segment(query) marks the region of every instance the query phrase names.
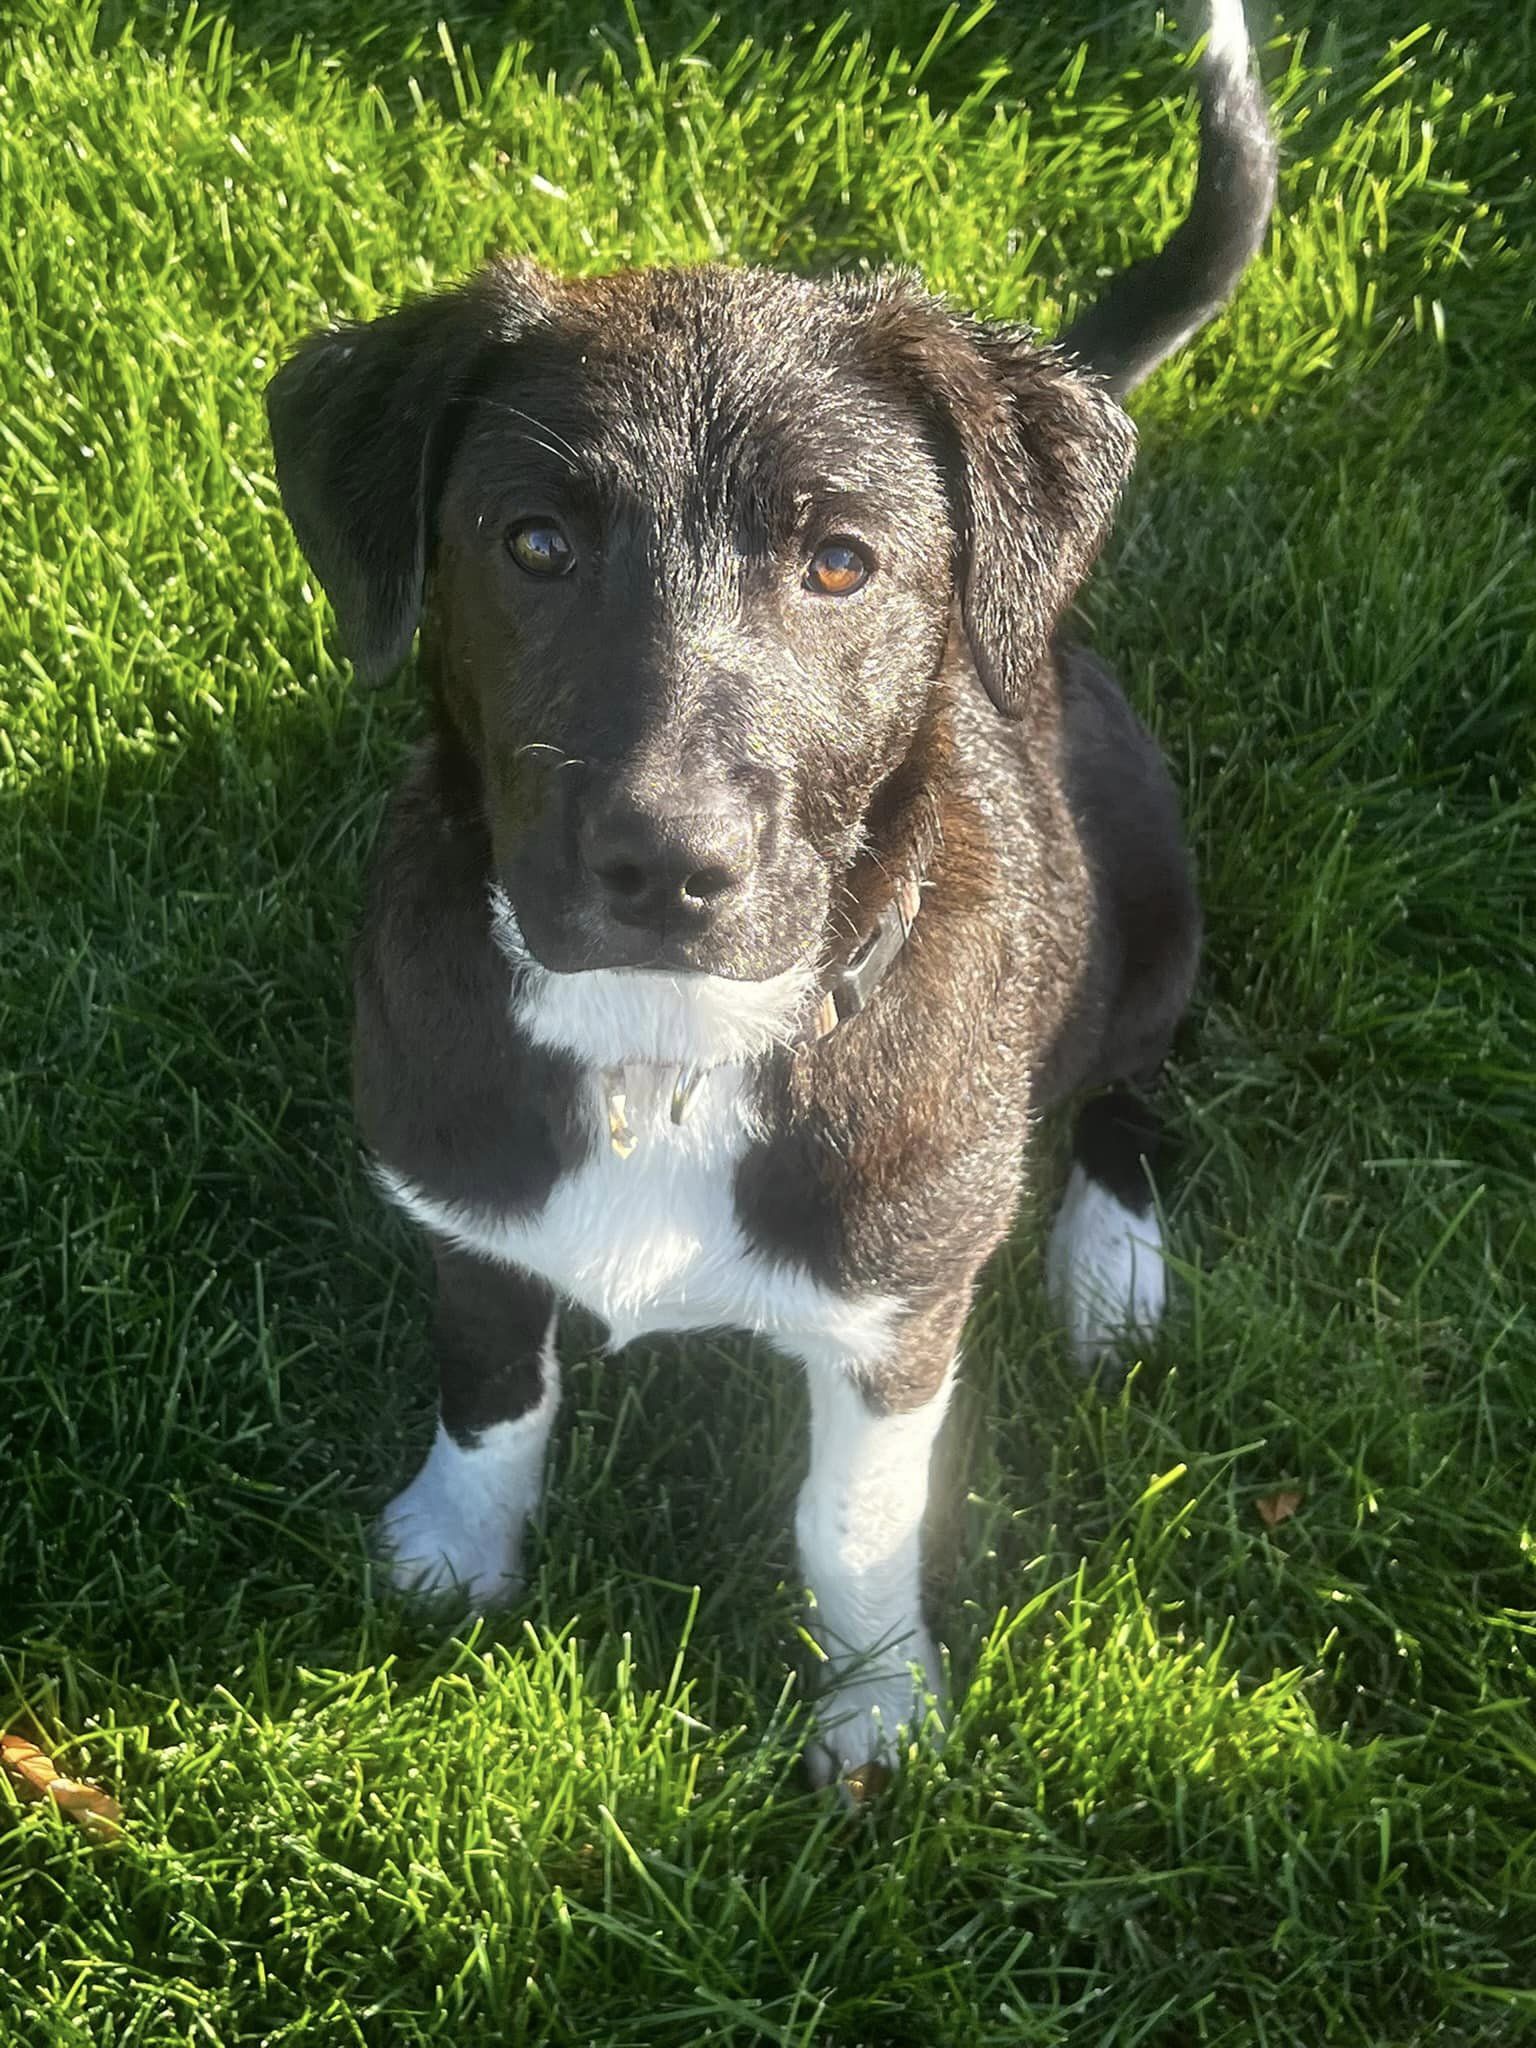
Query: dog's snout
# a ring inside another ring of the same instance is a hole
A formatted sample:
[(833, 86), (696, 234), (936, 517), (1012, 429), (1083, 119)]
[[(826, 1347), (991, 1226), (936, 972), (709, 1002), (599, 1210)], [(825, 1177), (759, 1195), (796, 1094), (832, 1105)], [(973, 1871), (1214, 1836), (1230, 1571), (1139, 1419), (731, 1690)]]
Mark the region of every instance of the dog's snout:
[(618, 923), (648, 927), (705, 923), (748, 883), (756, 861), (757, 823), (753, 810), (741, 792), (725, 789), (664, 805), (647, 803), (630, 796), (613, 796), (588, 814), (580, 830), (582, 862), (602, 890), (609, 913)]

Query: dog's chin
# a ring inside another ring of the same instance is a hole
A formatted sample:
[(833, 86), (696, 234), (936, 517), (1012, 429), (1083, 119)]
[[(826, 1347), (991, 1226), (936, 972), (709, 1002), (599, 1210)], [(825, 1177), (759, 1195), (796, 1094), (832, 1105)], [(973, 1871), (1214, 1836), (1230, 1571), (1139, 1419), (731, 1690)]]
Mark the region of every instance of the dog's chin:
[(790, 1043), (809, 1012), (818, 979), (811, 951), (768, 975), (752, 979), (720, 973), (638, 948), (634, 964), (596, 956), (603, 964), (548, 964), (529, 944), (510, 900), (500, 887), (492, 887), (492, 938), (512, 969), (513, 1005), (517, 1020), (538, 1044), (601, 1067), (637, 1061), (678, 1066), (712, 1066), (756, 1060), (778, 1045)]

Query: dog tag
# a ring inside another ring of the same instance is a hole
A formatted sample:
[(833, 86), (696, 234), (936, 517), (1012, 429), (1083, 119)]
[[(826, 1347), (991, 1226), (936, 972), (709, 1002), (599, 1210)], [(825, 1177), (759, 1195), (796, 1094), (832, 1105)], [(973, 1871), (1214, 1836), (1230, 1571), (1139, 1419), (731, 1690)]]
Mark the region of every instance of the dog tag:
[(674, 1126), (681, 1125), (687, 1117), (705, 1070), (699, 1066), (689, 1066), (680, 1069), (672, 1091), (670, 1110), (670, 1120)]
[(604, 1095), (611, 1149), (620, 1159), (627, 1159), (635, 1150), (637, 1138), (628, 1116), (626, 1073), (621, 1065), (604, 1069), (603, 1079)]

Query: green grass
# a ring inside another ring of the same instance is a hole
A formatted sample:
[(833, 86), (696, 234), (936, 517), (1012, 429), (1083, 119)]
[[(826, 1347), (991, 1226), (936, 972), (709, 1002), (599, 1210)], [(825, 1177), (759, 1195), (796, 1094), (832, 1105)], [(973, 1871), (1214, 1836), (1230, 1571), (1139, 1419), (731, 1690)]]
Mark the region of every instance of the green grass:
[[(1138, 398), (1144, 460), (1085, 613), (1181, 772), (1209, 898), (1209, 964), (1171, 1092), (1183, 1159), (1168, 1192), (1181, 1284), (1169, 1330), (1122, 1395), (1099, 1401), (1074, 1383), (1037, 1295), (1039, 1232), (1026, 1217), (977, 1314), (935, 1543), (937, 1610), (963, 1701), (943, 1751), (916, 1759), (880, 1809), (851, 1818), (805, 1791), (794, 1758), (805, 1715), (789, 1520), (800, 1464), (801, 1393), (771, 1357), (722, 1342), (573, 1365), (533, 1587), (517, 1614), (457, 1636), (400, 1609), (368, 1575), (361, 1529), (420, 1452), (430, 1422), (422, 1253), (362, 1185), (346, 1116), (347, 956), (371, 831), (418, 716), (411, 682), (355, 692), (276, 503), (259, 393), (280, 352), (323, 317), (365, 314), (507, 247), (571, 268), (728, 255), (808, 266), (898, 257), (973, 307), (1056, 325), (1081, 292), (1179, 216), (1194, 166), (1186, 64), (1147, 6), (940, 14), (927, 0), (877, 0), (854, 27), (783, 0), (709, 24), (704, 9), (458, 7), (441, 33), (408, 0), (79, 8), (25, 0), (0, 47), (0, 1245), (0, 1724), (35, 1733), (124, 1799), (128, 1839), (107, 1851), (0, 1792), (0, 2040), (59, 2043), (1046, 2044), (1501, 2044), (1536, 2038), (1536, 1231), (1536, 671), (1533, 21), (1491, 0), (1287, 13), (1264, 57), (1286, 130), (1282, 217), (1236, 308)], [(1295, 1519), (1268, 1533), (1255, 1502), (1280, 1486), (1305, 1494)]]

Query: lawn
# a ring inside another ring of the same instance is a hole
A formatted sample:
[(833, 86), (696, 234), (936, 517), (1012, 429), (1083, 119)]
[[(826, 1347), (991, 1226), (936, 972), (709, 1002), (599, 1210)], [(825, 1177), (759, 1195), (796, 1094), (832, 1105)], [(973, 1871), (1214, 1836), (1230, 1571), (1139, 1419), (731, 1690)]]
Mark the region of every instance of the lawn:
[(1208, 963), (1169, 1091), (1180, 1161), (1166, 1192), (1179, 1284), (1168, 1329), (1119, 1394), (1083, 1390), (1039, 1300), (1039, 1216), (990, 1271), (944, 1466), (932, 1595), (961, 1704), (947, 1742), (853, 1815), (807, 1791), (797, 1765), (806, 1676), (789, 1521), (802, 1458), (802, 1393), (771, 1355), (723, 1340), (571, 1362), (549, 1507), (522, 1607), (457, 1634), (385, 1596), (362, 1535), (430, 1431), (423, 1251), (365, 1186), (347, 1117), (348, 955), (371, 833), (420, 713), (411, 680), (359, 691), (279, 511), (259, 400), (280, 354), (322, 318), (366, 315), (506, 248), (573, 269), (721, 256), (812, 267), (900, 259), (967, 306), (1056, 328), (1097, 274), (1149, 246), (1182, 212), (1195, 161), (1186, 45), (1145, 5), (963, 8), (874, 0), (853, 23), (787, 0), (623, 12), (614, 0), (433, 10), (430, 0), (219, 0), (199, 10), (21, 0), (0, 46), (0, 1718), (123, 1802), (115, 1847), (0, 1786), (0, 2041), (59, 2044), (975, 2044), (1501, 2044), (1536, 2038), (1536, 1227), (1536, 569), (1533, 565), (1536, 36), (1529, 9), (1482, 0), (1378, 0), (1269, 17), (1263, 61), (1285, 135), (1281, 217), (1235, 308), (1137, 397), (1142, 463), (1083, 619), (1166, 744), (1186, 794), (1208, 901)]

